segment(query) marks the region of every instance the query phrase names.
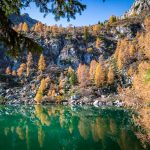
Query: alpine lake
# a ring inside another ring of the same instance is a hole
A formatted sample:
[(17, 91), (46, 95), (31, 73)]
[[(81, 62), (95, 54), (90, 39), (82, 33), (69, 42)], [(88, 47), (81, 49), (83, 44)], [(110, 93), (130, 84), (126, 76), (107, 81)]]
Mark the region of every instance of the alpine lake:
[(38, 105), (19, 105), (17, 106), (0, 106), (0, 150), (59, 150), (144, 150), (142, 149), (150, 150), (150, 145), (144, 146), (141, 141), (137, 138), (136, 133), (141, 133), (140, 129), (135, 126), (131, 116), (132, 116), (132, 112), (131, 112), (122, 108), (112, 108), (106, 107), (98, 108), (91, 106), (82, 106), (84, 107), (76, 106), (66, 106), (56, 105), (58, 106), (50, 105), (46, 106)]

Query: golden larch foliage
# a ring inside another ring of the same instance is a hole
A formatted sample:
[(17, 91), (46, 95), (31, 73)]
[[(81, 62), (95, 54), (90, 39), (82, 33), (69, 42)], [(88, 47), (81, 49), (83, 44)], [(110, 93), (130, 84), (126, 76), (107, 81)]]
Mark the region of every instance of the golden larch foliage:
[(120, 70), (121, 70), (128, 61), (130, 58), (130, 54), (129, 50), (130, 48), (130, 44), (128, 40), (129, 39), (124, 39), (120, 41), (117, 45), (116, 51), (115, 52), (114, 57), (117, 61), (117, 65)]
[(90, 64), (90, 77), (91, 81), (93, 81), (95, 76), (96, 68), (98, 64), (99, 63), (95, 60), (92, 60)]
[(134, 75), (135, 69), (134, 70), (133, 66), (130, 66), (128, 70), (127, 69), (127, 74), (130, 78), (131, 77)]
[(52, 95), (52, 90), (51, 89), (47, 92), (49, 93), (47, 95), (50, 99)]
[(46, 66), (45, 59), (43, 55), (44, 54), (41, 54), (39, 59), (38, 66), (38, 70), (42, 72), (43, 71), (45, 70)]
[(64, 79), (65, 78), (63, 74), (62, 72), (59, 78), (59, 88), (62, 89), (63, 88), (65, 84)]
[(97, 87), (100, 87), (104, 85), (105, 81), (105, 70), (103, 69), (101, 64), (98, 64), (96, 68), (95, 77), (95, 83)]
[(94, 35), (98, 35), (99, 31), (100, 33), (101, 25), (99, 24), (93, 26), (93, 31)]
[(149, 81), (146, 81), (146, 78), (147, 72), (150, 68), (150, 63), (146, 62), (142, 62), (141, 64), (140, 62), (138, 69), (138, 73), (134, 75), (133, 82), (133, 88), (134, 88), (136, 92), (139, 97), (140, 98), (147, 102), (150, 102), (149, 96), (150, 94), (150, 85)]
[(110, 66), (108, 70), (107, 81), (107, 83), (111, 85), (112, 83), (113, 85), (114, 81), (115, 76), (114, 71), (112, 66)]
[(33, 64), (33, 62), (32, 53), (30, 51), (27, 57), (27, 76), (29, 76), (31, 68)]
[(144, 24), (145, 24), (146, 31), (145, 34), (143, 34), (141, 33), (138, 39), (138, 42), (140, 47), (142, 51), (145, 55), (147, 57), (150, 59), (150, 39), (149, 41), (150, 37), (150, 17), (147, 17), (145, 20)]
[(131, 56), (132, 58), (135, 54), (136, 53), (136, 49), (134, 45), (131, 45), (129, 49), (130, 58)]
[(26, 69), (26, 64), (24, 63), (22, 63), (18, 69), (17, 72), (17, 74), (19, 77), (22, 76)]
[(16, 129), (16, 132), (19, 137), (19, 139), (24, 140), (25, 138), (25, 134), (23, 130), (19, 125)]
[(117, 20), (116, 16), (111, 16), (109, 20), (110, 25), (111, 24), (117, 21)]
[(35, 99), (35, 100), (37, 103), (41, 103), (42, 101), (43, 95), (43, 91), (40, 90), (40, 88), (36, 94)]
[(77, 70), (77, 74), (78, 82), (79, 82), (81, 87), (84, 87), (88, 85), (90, 80), (89, 67), (84, 64), (85, 65), (79, 64), (79, 66)]
[(22, 31), (27, 32), (29, 32), (29, 28), (26, 22), (24, 22), (22, 26)]
[(97, 38), (96, 41), (96, 48), (99, 49), (101, 47), (102, 41), (100, 38)]
[(50, 82), (50, 78), (48, 77), (43, 79), (42, 78), (40, 85), (40, 86), (35, 97), (35, 101), (38, 103), (41, 103), (42, 101), (43, 96), (44, 92), (48, 86), (49, 82)]
[(33, 28), (33, 31), (41, 33), (42, 31), (43, 33), (43, 24), (40, 22), (39, 22), (35, 24)]
[(11, 67), (7, 67), (5, 71), (5, 72), (7, 75), (11, 75), (12, 73), (11, 69), (9, 68)]
[(74, 73), (74, 71), (71, 66), (69, 66), (68, 71), (68, 72), (70, 75), (73, 71)]
[(45, 136), (45, 134), (41, 126), (40, 128), (39, 126), (38, 131), (38, 141), (41, 149), (43, 146)]
[(17, 74), (15, 70), (13, 70), (12, 73), (13, 76), (16, 76)]

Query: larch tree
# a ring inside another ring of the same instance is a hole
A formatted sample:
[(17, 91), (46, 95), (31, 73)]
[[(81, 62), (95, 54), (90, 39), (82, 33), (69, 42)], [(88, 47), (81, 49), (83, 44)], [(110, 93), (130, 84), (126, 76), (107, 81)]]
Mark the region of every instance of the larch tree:
[(33, 28), (34, 31), (37, 32), (41, 33), (43, 31), (43, 27), (44, 27), (42, 23), (40, 22), (38, 22), (38, 24), (37, 22)]
[(50, 78), (48, 77), (46, 78), (44, 78), (42, 79), (39, 87), (35, 97), (35, 101), (38, 103), (41, 103), (42, 101), (43, 96), (46, 89), (47, 88), (50, 81)]
[(111, 16), (109, 20), (110, 25), (111, 24), (117, 21), (117, 20), (116, 16)]
[(43, 95), (43, 91), (41, 91), (40, 88), (36, 94), (35, 100), (39, 105), (42, 101)]
[(50, 99), (52, 96), (52, 90), (50, 88), (47, 95)]
[(89, 68), (87, 65), (83, 64), (84, 65), (80, 64), (79, 65), (79, 66), (77, 70), (77, 74), (78, 82), (79, 82), (81, 87), (86, 87), (89, 83), (90, 79)]
[(32, 54), (30, 51), (27, 57), (27, 77), (30, 75), (30, 71), (33, 65), (33, 61)]
[(70, 67), (68, 69), (68, 74), (69, 82), (71, 85), (75, 85), (77, 82), (77, 76), (75, 71)]
[(29, 32), (29, 28), (26, 22), (24, 22), (22, 26), (22, 31), (27, 32)]
[(94, 25), (92, 29), (93, 29), (93, 31), (94, 35), (98, 35), (100, 31), (101, 27), (101, 25), (99, 24), (95, 25)]
[(44, 55), (42, 54), (41, 53), (38, 64), (38, 69), (41, 73), (46, 69), (46, 65)]
[(146, 34), (140, 34), (140, 38), (139, 36), (138, 41), (140, 47), (142, 51), (145, 55), (146, 57), (150, 59), (150, 40), (149, 42), (150, 36), (150, 17), (147, 17), (144, 22), (146, 32), (144, 33)]
[(74, 70), (70, 65), (68, 69), (68, 74), (72, 73)]
[(18, 26), (17, 31), (20, 31), (18, 32), (22, 31), (23, 27), (23, 23), (20, 23)]
[(104, 85), (105, 81), (105, 70), (103, 69), (101, 64), (98, 64), (96, 68), (95, 77), (95, 85), (98, 87), (102, 87)]
[(95, 76), (96, 68), (98, 64), (99, 63), (95, 60), (92, 60), (90, 64), (90, 79), (93, 83)]
[(96, 39), (96, 44), (95, 46), (98, 50), (101, 46), (102, 42), (103, 41), (99, 38)]
[(11, 69), (9, 68), (11, 67), (7, 67), (5, 71), (5, 72), (7, 75), (11, 75), (12, 73)]
[(84, 40), (87, 41), (89, 37), (89, 34), (88, 27), (84, 27)]
[(136, 70), (135, 69), (133, 66), (130, 66), (127, 71), (127, 75), (130, 77), (132, 77), (134, 74)]
[(115, 82), (114, 81), (115, 76), (114, 71), (112, 66), (110, 66), (108, 70), (107, 78), (107, 82), (110, 86), (111, 85)]
[(62, 89), (63, 89), (65, 84), (64, 79), (65, 78), (63, 73), (62, 72), (59, 78), (59, 88)]
[(18, 69), (17, 71), (17, 75), (20, 77), (21, 76), (25, 73), (26, 69), (26, 64), (24, 63), (22, 63)]
[[(149, 63), (145, 61), (144, 63), (144, 61), (140, 63), (138, 67), (138, 72), (134, 74), (133, 79), (133, 87), (136, 92), (137, 96), (142, 100), (146, 102), (150, 102), (149, 96), (150, 94), (150, 76), (149, 78), (150, 70), (150, 65)], [(142, 104), (142, 101), (141, 102)]]
[(12, 71), (12, 76), (16, 76), (17, 74), (15, 70)]

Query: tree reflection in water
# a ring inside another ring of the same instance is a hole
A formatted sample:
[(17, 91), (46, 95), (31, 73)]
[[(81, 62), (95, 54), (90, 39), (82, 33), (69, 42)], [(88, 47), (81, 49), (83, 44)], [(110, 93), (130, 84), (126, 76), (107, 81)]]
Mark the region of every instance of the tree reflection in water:
[[(90, 107), (83, 107), (85, 108), (78, 107), (74, 108), (59, 106), (46, 106), (37, 105), (33, 106), (28, 106), (6, 107), (1, 107), (0, 114), (0, 149), (38, 149), (87, 149), (110, 149), (113, 147), (114, 150), (131, 150), (140, 150), (144, 148), (140, 140), (144, 141), (139, 135), (143, 133), (135, 127), (133, 125), (133, 121), (131, 118), (132, 114), (122, 109), (110, 109), (108, 108), (102, 109)], [(135, 124), (140, 122), (134, 119)], [(145, 124), (146, 128), (150, 125)], [(145, 149), (149, 149), (148, 145)], [(143, 115), (145, 116), (146, 111)]]

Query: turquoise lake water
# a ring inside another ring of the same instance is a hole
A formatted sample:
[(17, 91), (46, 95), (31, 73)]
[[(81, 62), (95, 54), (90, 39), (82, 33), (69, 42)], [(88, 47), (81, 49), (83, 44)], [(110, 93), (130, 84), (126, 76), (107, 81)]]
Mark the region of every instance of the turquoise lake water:
[[(140, 140), (138, 140), (135, 134), (136, 129), (133, 125), (128, 112), (122, 109), (106, 108), (82, 107), (56, 106), (41, 106), (36, 105), (34, 106), (0, 106), (0, 150), (41, 150), (39, 149), (48, 150), (141, 150), (145, 148), (142, 145)], [(147, 147), (148, 150), (150, 147)]]

